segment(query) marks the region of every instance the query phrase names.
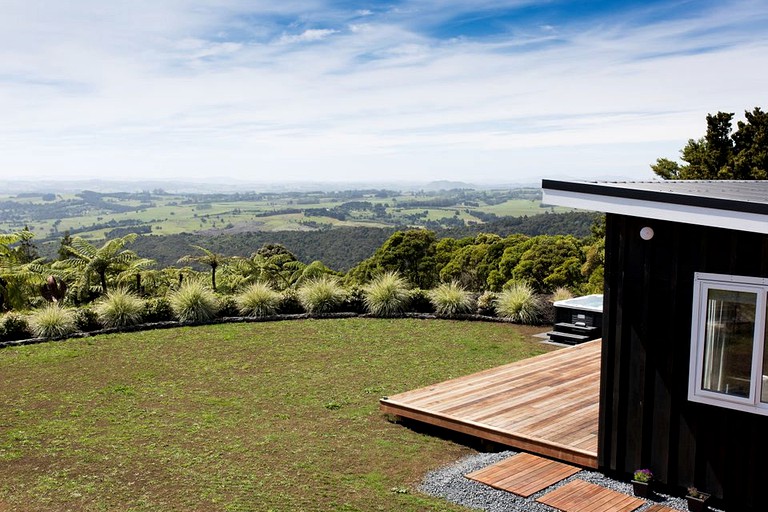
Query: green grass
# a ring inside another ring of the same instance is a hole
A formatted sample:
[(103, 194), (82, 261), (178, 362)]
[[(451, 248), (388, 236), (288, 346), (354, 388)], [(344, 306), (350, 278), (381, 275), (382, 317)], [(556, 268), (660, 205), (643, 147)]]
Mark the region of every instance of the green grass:
[(109, 335), (0, 350), (0, 370), (4, 383), (0, 412), (0, 509), (32, 511), (187, 511), (305, 511), (456, 511), (464, 509), (418, 493), (414, 488), (427, 471), (470, 453), (468, 448), (388, 422), (378, 410), (378, 398), (530, 356), (548, 350), (544, 345), (522, 339), (523, 328), (506, 324), (411, 320), (347, 319), (205, 326)]
[(541, 208), (540, 201), (534, 201), (522, 199), (512, 199), (496, 205), (489, 205), (483, 206), (480, 210), (489, 213), (494, 213), (500, 216), (521, 216), (526, 215), (531, 216), (546, 213), (544, 212), (556, 213), (572, 211), (572, 208), (558, 207)]

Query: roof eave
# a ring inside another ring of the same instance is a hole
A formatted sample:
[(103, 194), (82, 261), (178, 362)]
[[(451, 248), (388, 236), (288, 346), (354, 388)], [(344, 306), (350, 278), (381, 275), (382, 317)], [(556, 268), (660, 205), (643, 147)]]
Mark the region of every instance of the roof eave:
[(543, 184), (543, 203), (547, 204), (650, 219), (670, 221), (757, 233), (768, 234), (768, 217), (763, 214), (727, 209), (714, 208), (626, 197), (626, 194), (607, 195), (599, 193), (582, 192), (562, 189), (563, 187), (553, 188), (550, 184), (564, 182), (549, 182)]

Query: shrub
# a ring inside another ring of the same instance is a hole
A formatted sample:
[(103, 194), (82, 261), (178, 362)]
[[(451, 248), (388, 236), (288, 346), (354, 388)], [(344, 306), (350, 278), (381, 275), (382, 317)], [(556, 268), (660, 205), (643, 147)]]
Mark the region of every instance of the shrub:
[(489, 291), (484, 291), (477, 299), (477, 310), (478, 314), (488, 316), (496, 316), (495, 303), (498, 297), (498, 296), (495, 292)]
[(111, 291), (104, 297), (97, 302), (94, 309), (101, 324), (108, 328), (129, 326), (139, 324), (142, 320), (145, 306), (144, 301), (131, 292), (124, 289), (116, 289)]
[(299, 300), (297, 291), (293, 289), (287, 289), (282, 292), (282, 294), (277, 313), (282, 314), (296, 314), (303, 313), (304, 310)]
[(142, 321), (146, 323), (169, 321), (174, 319), (174, 313), (169, 300), (165, 297), (164, 297), (146, 299), (142, 316)]
[(237, 295), (235, 299), (239, 312), (244, 316), (257, 317), (262, 317), (274, 315), (277, 311), (281, 301), (281, 295), (272, 289), (269, 285), (262, 283), (254, 283)]
[(410, 299), (410, 295), (408, 289), (407, 284), (403, 278), (395, 272), (387, 272), (382, 274), (369, 283), (364, 289), (364, 300), (367, 310), (372, 314), (376, 316), (389, 317), (400, 315), (405, 311)]
[(334, 312), (344, 301), (346, 294), (343, 288), (339, 285), (335, 279), (329, 276), (321, 276), (321, 277), (311, 280), (299, 288), (298, 293), (298, 299), (304, 309), (310, 314)]
[(209, 321), (215, 318), (219, 309), (218, 301), (214, 292), (197, 280), (191, 280), (186, 282), (177, 290), (171, 293), (169, 297), (169, 301), (174, 314), (179, 321), (196, 323)]
[(79, 308), (75, 309), (75, 323), (77, 330), (84, 332), (88, 332), (100, 329), (102, 326), (99, 321), (98, 316), (92, 307), (84, 306)]
[(46, 338), (63, 337), (76, 331), (75, 316), (72, 310), (63, 308), (57, 304), (51, 304), (43, 308), (34, 311), (29, 318), (29, 326), (33, 335), (37, 337)]
[(633, 480), (639, 482), (647, 483), (652, 481), (654, 477), (653, 472), (649, 469), (639, 469), (634, 472), (633, 476)]
[(428, 292), (425, 291), (419, 288), (410, 289), (409, 298), (410, 310), (419, 313), (434, 313), (434, 308), (429, 298)]
[(573, 298), (573, 294), (565, 287), (557, 287), (554, 291), (551, 297), (551, 302), (556, 302)]
[(515, 322), (525, 324), (538, 324), (541, 320), (541, 302), (538, 296), (534, 292), (531, 286), (523, 282), (513, 282), (506, 287), (499, 295), (496, 302), (496, 309), (498, 316), (510, 319)]
[(2, 323), (3, 339), (8, 341), (24, 339), (28, 338), (32, 335), (27, 318), (23, 315), (14, 312), (10, 312), (3, 315), (1, 322)]
[(449, 317), (470, 312), (474, 306), (474, 302), (470, 293), (461, 286), (458, 282), (454, 281), (448, 283), (444, 283), (429, 292), (428, 295), (437, 315)]
[(217, 316), (222, 317), (236, 317), (240, 315), (240, 311), (235, 298), (229, 295), (224, 295), (224, 296), (217, 294), (217, 298), (219, 306), (219, 308), (217, 312)]
[(343, 308), (344, 311), (348, 311), (356, 313), (364, 313), (368, 311), (365, 302), (365, 297), (364, 290), (357, 286), (355, 286), (350, 289), (348, 289), (344, 303)]

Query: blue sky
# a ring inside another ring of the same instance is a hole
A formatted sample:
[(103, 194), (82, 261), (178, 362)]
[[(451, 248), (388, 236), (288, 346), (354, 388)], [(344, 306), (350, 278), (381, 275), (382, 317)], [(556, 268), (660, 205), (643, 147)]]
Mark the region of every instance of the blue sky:
[(728, 1), (597, 1), (407, 0), (384, 2), (301, 0), (73, 0), (69, 1), (6, 0), (0, 8), (0, 176), (30, 179), (73, 178), (286, 181), (425, 181), (444, 179), (478, 182), (532, 182), (544, 177), (648, 179), (652, 176), (648, 166), (660, 156), (675, 158), (688, 139), (703, 136), (707, 112), (728, 111), (743, 117), (744, 110), (765, 105), (768, 82), (768, 3), (763, 0)]

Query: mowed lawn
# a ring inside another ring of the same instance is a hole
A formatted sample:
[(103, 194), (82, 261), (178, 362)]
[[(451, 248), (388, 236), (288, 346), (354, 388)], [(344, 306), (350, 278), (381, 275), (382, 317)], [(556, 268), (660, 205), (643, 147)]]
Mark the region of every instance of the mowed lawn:
[(99, 336), (92, 338), (0, 349), (0, 476), (0, 511), (181, 511), (312, 510), (369, 511), (464, 510), (415, 490), (424, 473), (470, 453), (471, 449), (437, 437), (420, 434), (388, 420), (378, 410), (378, 398), (535, 355), (551, 349), (527, 336), (534, 330), (508, 324), (405, 319), (336, 319), (217, 325)]

